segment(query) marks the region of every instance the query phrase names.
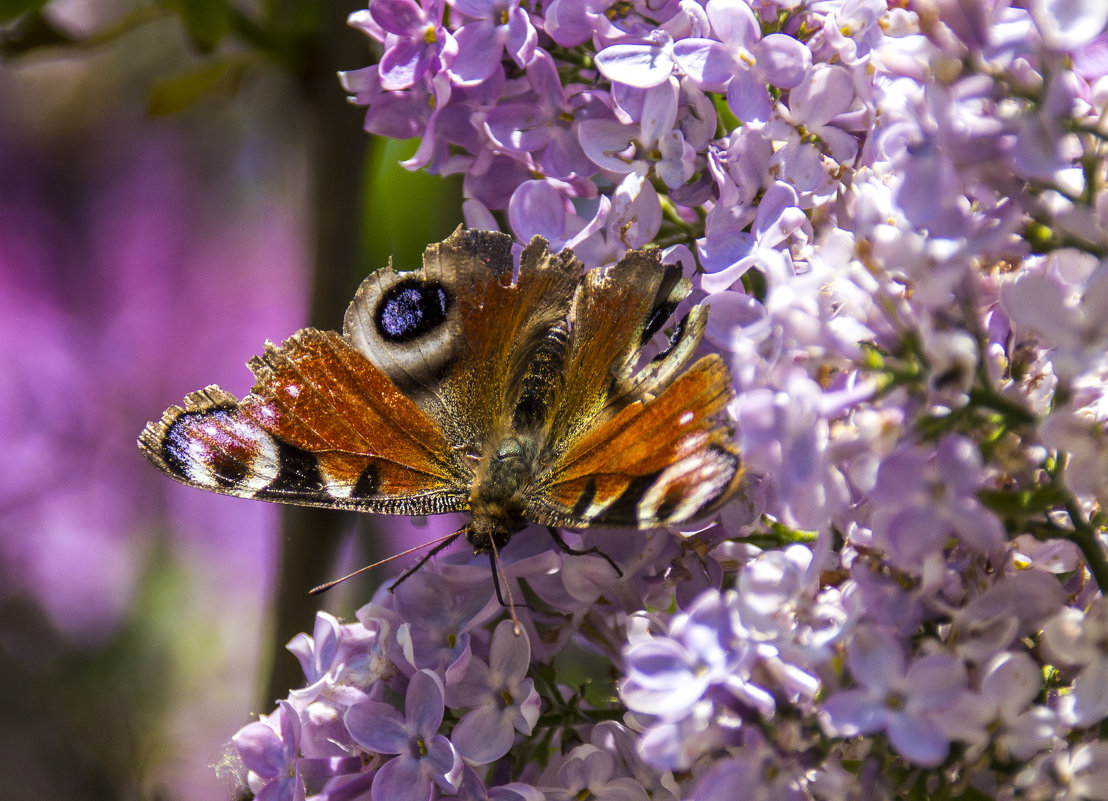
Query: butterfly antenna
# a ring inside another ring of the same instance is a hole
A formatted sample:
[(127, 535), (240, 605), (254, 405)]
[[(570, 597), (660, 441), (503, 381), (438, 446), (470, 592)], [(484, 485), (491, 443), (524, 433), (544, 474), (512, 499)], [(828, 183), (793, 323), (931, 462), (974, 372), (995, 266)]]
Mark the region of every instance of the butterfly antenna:
[(429, 553), (415, 566), (401, 576), (393, 585), (390, 590), (420, 567), (429, 559), (451, 543), (464, 531), (464, 527), (447, 535), (418, 545), (374, 563), (360, 568), (337, 579), (324, 583), (309, 590), (309, 595), (318, 595), (353, 577), (394, 560), (411, 554), (432, 545), (437, 546)]
[[(513, 625), (514, 634), (518, 637), (523, 629), (516, 614), (510, 586), (507, 576), (494, 541), (490, 537), (490, 561), (493, 571), (494, 585), (497, 597), (502, 606), (507, 606)], [(501, 593), (501, 580), (507, 595), (507, 604)]]

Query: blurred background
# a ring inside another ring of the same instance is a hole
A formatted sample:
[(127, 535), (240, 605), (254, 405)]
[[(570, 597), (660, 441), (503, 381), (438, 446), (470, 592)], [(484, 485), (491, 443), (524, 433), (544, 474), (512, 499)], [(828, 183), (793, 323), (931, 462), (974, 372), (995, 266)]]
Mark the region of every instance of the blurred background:
[(252, 383), (244, 364), (269, 339), (279, 341), (306, 324), (335, 329), (360, 278), (395, 254), (397, 264), (415, 266), (424, 244), (443, 238), (459, 221), (457, 184), (405, 173), (394, 165), (417, 144), (373, 141), (362, 130), (361, 111), (347, 104), (334, 73), (373, 62), (367, 40), (344, 23), (358, 4), (326, 0), (165, 0), (0, 0), (0, 455), (0, 774), (6, 799), (212, 799), (234, 795), (234, 777), (216, 775), (229, 736), (301, 681), (298, 665), (282, 648), (295, 631), (310, 631), (317, 607), (348, 617), (386, 576), (359, 579), (321, 601), (305, 595), (308, 587), (429, 536), (410, 521), (304, 511), (288, 513), (266, 504), (212, 495), (177, 485), (146, 464), (134, 444), (141, 427), (187, 393), (214, 382), (241, 397)]

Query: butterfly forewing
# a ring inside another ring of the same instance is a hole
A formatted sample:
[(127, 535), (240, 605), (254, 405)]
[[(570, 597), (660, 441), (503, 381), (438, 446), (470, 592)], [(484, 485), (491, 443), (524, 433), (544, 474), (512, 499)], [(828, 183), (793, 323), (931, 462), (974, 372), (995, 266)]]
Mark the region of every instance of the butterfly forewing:
[(437, 426), (376, 367), (336, 334), (306, 329), (249, 363), (257, 378), (253, 391), (241, 401), (215, 387), (188, 397), (184, 408), (172, 407), (159, 422), (147, 425), (139, 444), (154, 464), (185, 483), (228, 494), (305, 504), (386, 512), (419, 514), (466, 509), (466, 462), (448, 446)]

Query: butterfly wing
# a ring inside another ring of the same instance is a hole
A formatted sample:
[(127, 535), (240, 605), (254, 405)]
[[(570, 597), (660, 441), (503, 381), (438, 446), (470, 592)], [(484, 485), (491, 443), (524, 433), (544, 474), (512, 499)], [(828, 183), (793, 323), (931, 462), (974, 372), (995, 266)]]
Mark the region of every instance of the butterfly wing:
[(226, 494), (284, 502), (389, 513), (426, 514), (466, 509), (471, 470), (465, 459), (449, 443), (437, 424), (378, 368), (338, 334), (304, 328), (280, 346), (267, 345), (265, 353), (249, 362), (257, 380), (249, 395), (241, 400), (215, 386), (187, 396), (183, 407), (170, 407), (160, 421), (149, 423), (138, 439), (141, 450), (154, 465), (182, 483)]
[(725, 501), (741, 484), (742, 469), (738, 450), (731, 444), (728, 430), (716, 418), (732, 397), (728, 372), (717, 355), (703, 357), (673, 380), (657, 397), (633, 401), (575, 441), (534, 483), (527, 494), (528, 518), (543, 524), (575, 528), (593, 526), (648, 528), (668, 523), (679, 523), (701, 516)]
[(558, 453), (588, 431), (601, 424), (622, 407), (636, 400), (649, 398), (665, 387), (692, 357), (703, 335), (706, 308), (696, 307), (679, 323), (668, 349), (636, 373), (641, 350), (664, 325), (691, 289), (678, 266), (661, 264), (656, 250), (629, 252), (615, 265), (590, 271), (579, 283), (570, 314), (571, 338), (565, 365), (565, 390), (559, 402), (548, 439), (552, 452)]
[(565, 363), (565, 384), (546, 443), (544, 467), (527, 493), (528, 518), (549, 525), (580, 527), (593, 525), (647, 527), (686, 521), (710, 511), (729, 497), (741, 483), (741, 461), (726, 427), (716, 418), (731, 398), (730, 379), (718, 356), (704, 357), (689, 367), (704, 334), (708, 308), (702, 305), (691, 308), (673, 329), (668, 348), (645, 365), (639, 366), (642, 349), (665, 325), (691, 290), (679, 267), (662, 265), (656, 251), (630, 252), (615, 265), (587, 273), (577, 289), (570, 317), (572, 334)]
[(564, 323), (582, 270), (570, 252), (548, 255), (545, 242), (537, 238), (520, 255), (518, 273), (514, 266), (511, 236), (496, 232), (457, 229), (451, 237), (426, 249), (423, 269), (407, 273), (381, 270), (364, 280), (344, 320), (344, 336), (437, 422), (449, 439), (472, 458), (480, 458), (491, 441), (506, 433), (518, 378), (551, 329)]

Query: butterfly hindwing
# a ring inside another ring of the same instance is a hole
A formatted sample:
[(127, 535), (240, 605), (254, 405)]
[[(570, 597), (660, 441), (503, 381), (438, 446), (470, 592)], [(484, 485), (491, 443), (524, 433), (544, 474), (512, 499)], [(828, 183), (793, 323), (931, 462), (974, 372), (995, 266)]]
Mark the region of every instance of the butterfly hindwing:
[(568, 251), (551, 256), (542, 240), (533, 241), (520, 255), (518, 272), (514, 266), (511, 237), (502, 233), (459, 229), (445, 241), (427, 247), (423, 269), (402, 274), (382, 269), (365, 280), (345, 316), (344, 336), (433, 417), (455, 445), (476, 458), (491, 438), (495, 437), (507, 423), (513, 383), (551, 327), (565, 319), (581, 273), (580, 264)]

